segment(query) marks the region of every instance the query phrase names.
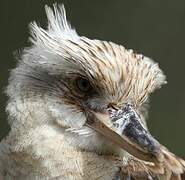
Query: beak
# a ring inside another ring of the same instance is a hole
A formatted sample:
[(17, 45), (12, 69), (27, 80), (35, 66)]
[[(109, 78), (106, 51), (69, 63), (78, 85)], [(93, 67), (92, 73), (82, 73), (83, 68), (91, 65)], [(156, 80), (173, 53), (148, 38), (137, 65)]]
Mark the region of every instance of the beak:
[(97, 131), (108, 139), (113, 143), (125, 150), (130, 154), (142, 160), (157, 163), (159, 163), (163, 161), (163, 155), (160, 149), (160, 145), (152, 136), (144, 126), (140, 118), (137, 113), (134, 109), (131, 104), (125, 104), (125, 106), (121, 109), (116, 109), (110, 108), (108, 109), (108, 113), (102, 114), (103, 113), (92, 112), (88, 114), (86, 125)]

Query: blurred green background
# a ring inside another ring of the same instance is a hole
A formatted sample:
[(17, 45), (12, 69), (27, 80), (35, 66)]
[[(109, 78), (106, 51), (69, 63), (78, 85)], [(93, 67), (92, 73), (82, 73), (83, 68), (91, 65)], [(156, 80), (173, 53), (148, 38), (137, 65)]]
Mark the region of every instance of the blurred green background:
[[(64, 2), (67, 12), (68, 19), (80, 35), (86, 36), (90, 38), (94, 38), (116, 42), (152, 58), (157, 61), (167, 76), (168, 84), (153, 94), (151, 99), (150, 116), (148, 123), (153, 135), (158, 139), (172, 151), (185, 158), (185, 111), (184, 107), (185, 97), (185, 24), (185, 0), (113, 0), (67, 0), (58, 2)], [(3, 93), (6, 86), (9, 72), (15, 66), (16, 62), (13, 56), (14, 51), (29, 45), (27, 39), (29, 35), (28, 23), (35, 20), (43, 26), (46, 22), (46, 18), (44, 12), (44, 4), (52, 5), (56, 1), (50, 0), (0, 0), (0, 85), (1, 89), (0, 100), (0, 138), (7, 134), (9, 130), (6, 119), (5, 107), (7, 99)]]

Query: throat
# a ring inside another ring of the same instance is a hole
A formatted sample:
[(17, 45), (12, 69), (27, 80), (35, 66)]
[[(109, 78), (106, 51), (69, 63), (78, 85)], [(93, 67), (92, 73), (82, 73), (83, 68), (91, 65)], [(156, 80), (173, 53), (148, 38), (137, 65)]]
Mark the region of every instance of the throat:
[[(21, 178), (25, 176), (30, 173), (30, 177), (38, 176), (39, 177), (47, 177), (51, 178), (58, 177), (66, 177), (68, 180), (69, 174), (74, 175), (76, 179), (80, 179), (81, 177), (85, 177), (85, 179), (89, 177), (96, 177), (97, 179), (100, 177), (114, 177), (122, 163), (121, 158), (120, 159), (111, 153), (108, 153), (107, 149), (101, 150), (99, 145), (99, 150), (94, 151), (93, 149), (98, 147), (96, 146), (89, 146), (86, 150), (82, 149), (82, 146), (88, 145), (86, 141), (80, 144), (76, 143), (80, 141), (79, 135), (75, 135), (68, 132), (64, 133), (58, 132), (58, 130), (52, 127), (46, 126), (31, 130), (25, 135), (18, 137), (16, 144), (12, 147), (11, 151), (13, 159), (15, 163), (15, 169)], [(11, 133), (8, 138), (6, 143), (11, 143), (7, 141), (11, 139)], [(96, 139), (95, 139), (90, 143), (95, 143)], [(101, 153), (97, 153), (97, 151), (101, 151)], [(104, 140), (102, 140), (102, 147)], [(76, 144), (73, 144), (75, 140)], [(102, 153), (105, 151), (106, 153)]]

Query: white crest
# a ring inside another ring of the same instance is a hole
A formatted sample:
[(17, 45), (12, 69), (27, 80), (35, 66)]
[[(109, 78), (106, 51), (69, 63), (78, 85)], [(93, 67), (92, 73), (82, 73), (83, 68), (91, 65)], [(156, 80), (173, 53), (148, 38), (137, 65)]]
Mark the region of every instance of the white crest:
[(75, 29), (72, 28), (70, 24), (67, 20), (66, 17), (66, 13), (65, 8), (63, 4), (61, 5), (54, 4), (53, 7), (53, 11), (52, 8), (46, 5), (45, 8), (46, 13), (48, 22), (48, 29), (46, 30), (38, 26), (36, 22), (31, 23), (30, 25), (31, 29), (32, 37), (31, 41), (33, 42), (37, 41), (36, 42), (40, 40), (40, 41), (44, 42), (45, 40), (49, 40), (48, 38), (56, 39), (57, 37), (57, 40), (78, 40), (79, 38), (78, 34), (76, 33)]

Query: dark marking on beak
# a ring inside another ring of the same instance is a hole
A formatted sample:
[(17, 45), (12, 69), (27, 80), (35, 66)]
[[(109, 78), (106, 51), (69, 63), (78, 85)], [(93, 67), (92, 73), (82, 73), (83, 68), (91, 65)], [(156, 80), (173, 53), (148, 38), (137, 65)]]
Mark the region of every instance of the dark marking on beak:
[(108, 109), (108, 113), (100, 113), (92, 111), (88, 112), (86, 115), (87, 118), (86, 125), (87, 126), (95, 130), (104, 136), (109, 140), (118, 146), (134, 156), (142, 160), (156, 163), (160, 163), (162, 162), (164, 158), (160, 148), (160, 144), (154, 139), (148, 131), (147, 129), (142, 122), (141, 119), (137, 113), (134, 109), (132, 105), (128, 104), (124, 104), (126, 105), (122, 108), (121, 109), (117, 109), (109, 107)]
[(109, 109), (110, 117), (112, 121), (114, 128), (115, 126), (115, 131), (122, 136), (126, 137), (129, 141), (142, 149), (144, 149), (150, 153), (151, 153), (155, 155), (159, 153), (160, 151), (160, 145), (152, 136), (149, 132), (145, 127), (137, 113), (132, 106), (133, 105), (128, 104), (124, 104), (126, 105), (121, 109), (117, 111)]

